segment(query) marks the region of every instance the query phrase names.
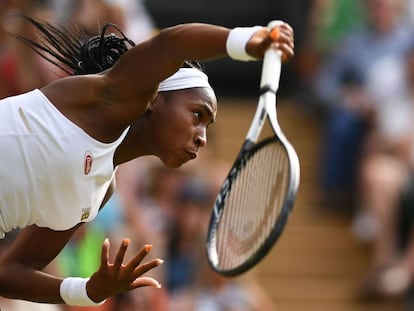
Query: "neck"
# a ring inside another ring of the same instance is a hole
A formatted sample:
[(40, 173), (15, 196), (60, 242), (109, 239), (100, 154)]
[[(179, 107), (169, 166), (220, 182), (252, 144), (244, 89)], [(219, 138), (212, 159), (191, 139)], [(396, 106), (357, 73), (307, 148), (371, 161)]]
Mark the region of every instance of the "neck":
[(134, 159), (142, 156), (149, 155), (153, 155), (153, 151), (152, 153), (149, 142), (151, 142), (151, 132), (149, 123), (147, 119), (144, 115), (133, 123), (130, 128), (126, 136), (122, 142), (118, 147), (115, 153), (114, 158), (114, 165), (116, 166)]

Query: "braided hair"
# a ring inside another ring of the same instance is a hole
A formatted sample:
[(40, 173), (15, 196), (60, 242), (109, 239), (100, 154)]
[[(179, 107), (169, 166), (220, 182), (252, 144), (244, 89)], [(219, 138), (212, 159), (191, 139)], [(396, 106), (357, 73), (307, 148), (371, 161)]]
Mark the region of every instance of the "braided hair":
[[(19, 16), (32, 25), (39, 31), (40, 35), (39, 39), (40, 43), (19, 34), (10, 34), (27, 45), (38, 54), (70, 75), (81, 75), (98, 73), (112, 67), (119, 59), (130, 47), (135, 46), (134, 42), (126, 37), (116, 24), (109, 23), (105, 24), (102, 29), (100, 35), (95, 36), (81, 40), (72, 32), (61, 26), (55, 26), (47, 22), (40, 22), (26, 15), (18, 13)], [(121, 38), (112, 33), (107, 33), (110, 28), (113, 28), (121, 34)]]
[[(9, 34), (29, 46), (32, 50), (51, 63), (55, 65), (70, 75), (75, 75), (96, 74), (112, 67), (129, 48), (135, 46), (134, 42), (128, 38), (124, 34), (117, 25), (110, 23), (106, 23), (102, 28), (100, 35), (80, 40), (77, 35), (62, 26), (55, 26), (48, 22), (41, 22), (21, 13), (16, 14), (31, 24), (40, 32), (39, 43), (22, 35), (10, 33)], [(185, 61), (181, 67), (194, 68), (204, 71), (200, 63), (193, 61)], [(121, 34), (121, 38), (113, 33), (107, 33), (109, 28), (113, 28)]]

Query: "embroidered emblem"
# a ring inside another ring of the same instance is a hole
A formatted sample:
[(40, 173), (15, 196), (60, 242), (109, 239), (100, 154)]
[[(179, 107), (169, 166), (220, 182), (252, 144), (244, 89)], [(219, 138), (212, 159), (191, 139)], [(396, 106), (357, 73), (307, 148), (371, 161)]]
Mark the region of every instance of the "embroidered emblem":
[(83, 221), (87, 220), (89, 217), (90, 216), (90, 212), (91, 208), (90, 207), (88, 208), (83, 208), (82, 211), (81, 219), (79, 220)]
[(92, 168), (93, 159), (92, 155), (90, 151), (86, 151), (85, 153), (84, 160), (84, 174), (87, 175), (89, 174)]

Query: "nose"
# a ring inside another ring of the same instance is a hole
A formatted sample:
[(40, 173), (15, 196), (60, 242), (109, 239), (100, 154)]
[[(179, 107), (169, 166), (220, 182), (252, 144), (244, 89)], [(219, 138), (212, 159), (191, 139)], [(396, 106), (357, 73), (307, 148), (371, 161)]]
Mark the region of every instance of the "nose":
[(202, 147), (206, 146), (207, 142), (206, 131), (206, 129), (204, 128), (202, 129), (196, 133), (195, 140), (195, 142), (198, 147)]

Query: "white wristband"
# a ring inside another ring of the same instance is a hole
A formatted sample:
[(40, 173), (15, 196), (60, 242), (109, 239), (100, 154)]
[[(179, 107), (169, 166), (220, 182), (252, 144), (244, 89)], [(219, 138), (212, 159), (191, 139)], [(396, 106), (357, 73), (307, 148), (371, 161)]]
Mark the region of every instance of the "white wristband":
[(226, 45), (226, 49), (228, 54), (231, 58), (236, 60), (245, 61), (256, 60), (255, 58), (246, 53), (246, 45), (255, 32), (263, 28), (262, 26), (255, 26), (253, 27), (237, 27), (231, 30), (227, 38)]
[(60, 293), (61, 297), (66, 304), (74, 306), (98, 306), (103, 304), (107, 300), (97, 303), (95, 302), (88, 297), (86, 289), (86, 285), (90, 278), (69, 277), (64, 279), (61, 283), (60, 288)]

